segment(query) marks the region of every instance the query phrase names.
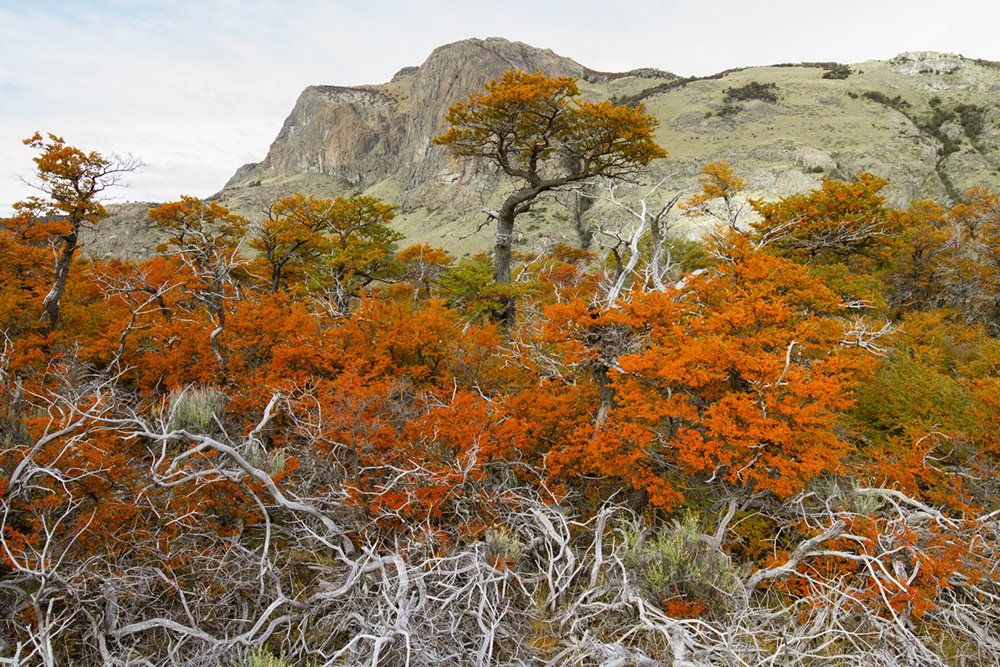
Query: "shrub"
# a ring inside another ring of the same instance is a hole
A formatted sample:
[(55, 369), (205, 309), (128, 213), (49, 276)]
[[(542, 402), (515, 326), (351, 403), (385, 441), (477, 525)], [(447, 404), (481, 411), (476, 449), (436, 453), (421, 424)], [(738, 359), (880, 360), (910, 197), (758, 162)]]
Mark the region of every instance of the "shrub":
[(898, 95), (891, 97), (879, 91), (866, 91), (861, 95), (865, 98), (888, 107), (895, 109), (901, 112), (910, 108), (911, 104)]
[(836, 79), (840, 80), (848, 78), (852, 74), (852, 70), (846, 65), (837, 63), (833, 63), (826, 67), (824, 73), (822, 74), (822, 78), (827, 79)]
[[(739, 104), (735, 104), (726, 102), (714, 114), (715, 116), (724, 117), (732, 116), (740, 112), (742, 108)], [(708, 116), (712, 116), (713, 114), (709, 113)]]
[(495, 564), (515, 562), (523, 556), (525, 551), (525, 546), (516, 533), (505, 526), (500, 525), (486, 531), (485, 540), (487, 553)]
[(742, 87), (726, 89), (723, 102), (729, 104), (743, 101), (758, 100), (770, 103), (776, 103), (778, 100), (778, 88), (776, 84), (772, 83), (760, 83), (756, 81), (752, 81)]
[(261, 647), (248, 654), (247, 655), (243, 664), (237, 667), (292, 667), (292, 664), (282, 659), (275, 656), (265, 648)]
[(520, 296), (529, 288), (526, 284), (517, 282), (505, 285), (497, 285), (493, 280), (493, 270), (492, 260), (488, 255), (481, 253), (471, 257), (462, 259), (447, 268), (436, 280), (440, 295), (451, 307), (460, 309), (477, 318), (489, 319), (499, 317), (506, 298)]
[(738, 67), (725, 70), (711, 75), (703, 76), (681, 77), (660, 83), (632, 95), (611, 97), (611, 101), (616, 104), (624, 104), (628, 106), (634, 106), (646, 99), (653, 96), (683, 87), (693, 82), (708, 80), (718, 80), (730, 74), (742, 71), (747, 68)]
[(961, 125), (966, 136), (972, 141), (976, 141), (984, 130), (985, 110), (982, 106), (961, 104), (955, 107), (955, 112), (958, 116)]
[(626, 543), (623, 553), (625, 564), (638, 570), (646, 586), (663, 600), (679, 595), (701, 599), (707, 599), (718, 593), (732, 590), (738, 579), (727, 558), (722, 552), (708, 546), (700, 536), (697, 514), (687, 513), (682, 518), (673, 520), (664, 530), (649, 535), (636, 525), (622, 527), (621, 531)]

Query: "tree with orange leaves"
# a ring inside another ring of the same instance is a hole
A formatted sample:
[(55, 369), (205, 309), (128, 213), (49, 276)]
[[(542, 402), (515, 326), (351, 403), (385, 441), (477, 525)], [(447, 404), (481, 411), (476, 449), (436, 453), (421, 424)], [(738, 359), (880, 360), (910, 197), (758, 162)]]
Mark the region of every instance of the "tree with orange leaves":
[(162, 205), (149, 211), (148, 215), (156, 227), (171, 235), (162, 247), (181, 259), (190, 273), (188, 292), (194, 301), (205, 308), (214, 327), (210, 335), (210, 343), (222, 375), (226, 374), (226, 360), (219, 338), (225, 329), (228, 306), (227, 301), (231, 295), (237, 267), (246, 262), (238, 255), (249, 222), (217, 202), (206, 202), (194, 197), (186, 196), (180, 200)]
[(755, 230), (779, 252), (807, 264), (836, 263), (868, 270), (883, 266), (890, 256), (890, 249), (900, 229), (899, 220), (887, 206), (883, 190), (889, 181), (866, 173), (861, 173), (851, 182), (825, 178), (820, 188), (808, 193), (792, 195), (775, 202), (753, 201), (753, 207), (762, 219), (754, 224)]
[(121, 184), (125, 175), (139, 168), (140, 162), (135, 159), (84, 151), (66, 144), (62, 137), (50, 134), (45, 138), (37, 132), (23, 142), (38, 152), (34, 160), (37, 170), (32, 185), (42, 193), (44, 197), (31, 197), (14, 205), (15, 210), (32, 221), (48, 226), (55, 252), (54, 275), (48, 292), (43, 301), (44, 314), (51, 328), (57, 324), (60, 314), (60, 303), (65, 289), (73, 259), (80, 246), (80, 233), (86, 227), (96, 227), (107, 214), (98, 197), (106, 189)]
[(741, 220), (744, 216), (748, 201), (744, 194), (748, 183), (736, 173), (732, 165), (725, 161), (714, 161), (704, 165), (700, 171), (699, 183), (702, 188), (682, 204), (688, 214), (710, 217), (722, 223), (730, 230), (739, 231)]
[(1000, 195), (983, 188), (975, 188), (967, 194), (966, 201), (953, 208), (949, 214), (952, 229), (945, 266), (941, 273), (942, 292), (940, 302), (957, 310), (965, 321), (986, 323), (994, 333), (1000, 332)]
[(403, 274), (404, 278), (410, 282), (414, 291), (414, 300), (421, 296), (426, 298), (430, 297), (432, 284), (445, 270), (451, 262), (451, 257), (445, 250), (425, 244), (418, 244), (407, 247), (397, 254), (397, 259), (404, 265)]
[(843, 327), (836, 317), (840, 299), (797, 264), (756, 250), (738, 235), (726, 252), (733, 260), (690, 280), (678, 290), (637, 295), (627, 307), (633, 321), (650, 328), (646, 345), (639, 351), (621, 356), (613, 380), (618, 398), (607, 427), (616, 434), (614, 450), (630, 457), (627, 463), (609, 455), (606, 463), (627, 468), (641, 465), (652, 471), (680, 470), (683, 479), (702, 475), (785, 497), (802, 489), (811, 480), (834, 469), (850, 447), (835, 431), (839, 413), (851, 406), (852, 377), (860, 362), (840, 346)]
[[(571, 187), (594, 178), (625, 179), (666, 153), (652, 135), (658, 122), (640, 106), (634, 108), (609, 102), (582, 102), (575, 99), (581, 92), (571, 77), (549, 77), (539, 72), (510, 71), (486, 85), (485, 92), (475, 94), (451, 107), (446, 117), (450, 129), (433, 140), (436, 144), (447, 146), (456, 157), (482, 159), (517, 183), (517, 189), (507, 195), (499, 210), (486, 212), (498, 224), (494, 251), (494, 281), (499, 284), (510, 283), (512, 242), (517, 217), (529, 211), (538, 197), (544, 193)], [(501, 318), (509, 324), (513, 317), (513, 299), (507, 299)]]

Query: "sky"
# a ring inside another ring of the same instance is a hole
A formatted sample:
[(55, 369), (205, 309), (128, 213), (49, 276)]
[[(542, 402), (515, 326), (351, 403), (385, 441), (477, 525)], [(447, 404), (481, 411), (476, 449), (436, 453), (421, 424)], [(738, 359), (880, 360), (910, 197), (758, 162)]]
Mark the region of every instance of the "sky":
[(32, 173), (31, 151), (20, 142), (37, 130), (56, 133), (82, 149), (140, 157), (145, 165), (128, 187), (110, 195), (112, 201), (165, 201), (186, 194), (205, 196), (218, 190), (241, 164), (262, 159), (301, 89), (314, 84), (354, 85), (387, 81), (400, 68), (421, 63), (436, 46), (470, 37), (503, 37), (551, 49), (594, 69), (611, 72), (651, 66), (685, 75), (704, 75), (732, 67), (804, 61), (856, 62), (889, 58), (904, 51), (935, 50), (1000, 61), (1000, 0), (772, 0), (657, 1), (529, 0), (482, 1), (426, 0), (407, 2), (384, 0), (209, 0), (162, 2), (139, 0), (0, 0), (0, 213), (31, 192), (19, 178)]

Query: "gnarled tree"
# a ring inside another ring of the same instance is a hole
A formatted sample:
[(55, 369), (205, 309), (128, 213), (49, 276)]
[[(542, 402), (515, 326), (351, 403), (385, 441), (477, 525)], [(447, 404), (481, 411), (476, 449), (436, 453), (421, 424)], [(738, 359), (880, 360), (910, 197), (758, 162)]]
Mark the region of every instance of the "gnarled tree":
[(222, 375), (226, 374), (226, 360), (219, 338), (226, 326), (227, 302), (233, 289), (235, 268), (246, 261), (240, 258), (240, 248), (248, 226), (247, 220), (215, 202), (206, 202), (192, 196), (184, 196), (181, 200), (164, 204), (150, 211), (148, 215), (155, 227), (171, 235), (160, 249), (180, 258), (190, 271), (187, 290), (194, 302), (204, 306), (214, 327), (210, 335), (210, 343)]
[(23, 142), (39, 152), (34, 159), (37, 174), (28, 183), (41, 192), (43, 197), (31, 197), (14, 205), (18, 213), (41, 223), (52, 223), (52, 242), (55, 259), (52, 284), (43, 302), (44, 315), (50, 327), (55, 327), (60, 315), (60, 304), (74, 256), (80, 245), (80, 231), (88, 226), (96, 226), (107, 215), (103, 206), (97, 199), (101, 192), (110, 187), (121, 184), (124, 175), (137, 169), (140, 165), (139, 161), (131, 157), (105, 156), (93, 151), (88, 153), (66, 144), (64, 138), (49, 133), (45, 139), (37, 132)]
[[(583, 102), (575, 99), (580, 93), (575, 81), (568, 77), (551, 78), (539, 72), (510, 71), (486, 85), (485, 90), (451, 107), (446, 117), (450, 129), (433, 140), (436, 144), (448, 146), (455, 157), (483, 159), (516, 183), (516, 188), (506, 196), (499, 210), (487, 212), (497, 223), (494, 257), (494, 279), (497, 284), (510, 283), (512, 241), (517, 217), (528, 211), (542, 193), (568, 188), (597, 177), (619, 180), (629, 178), (653, 160), (667, 155), (652, 136), (658, 121), (639, 106), (634, 108), (609, 102)], [(513, 299), (508, 298), (500, 317), (509, 324), (513, 317)]]

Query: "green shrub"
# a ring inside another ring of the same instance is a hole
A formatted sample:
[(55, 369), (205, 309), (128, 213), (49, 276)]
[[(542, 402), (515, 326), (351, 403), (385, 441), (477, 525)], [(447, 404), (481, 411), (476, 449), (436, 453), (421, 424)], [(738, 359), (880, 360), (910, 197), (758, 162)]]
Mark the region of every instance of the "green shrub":
[(776, 84), (772, 83), (760, 83), (756, 81), (753, 81), (741, 87), (735, 88), (727, 88), (723, 100), (724, 104), (730, 104), (743, 101), (758, 100), (770, 103), (776, 103), (778, 100), (778, 88)]
[(852, 70), (846, 65), (838, 63), (832, 63), (825, 68), (822, 78), (827, 79), (835, 79), (840, 80), (848, 78), (852, 74)]
[[(242, 661), (231, 663), (233, 667), (294, 667), (297, 664), (276, 656), (265, 647), (260, 647), (246, 655)], [(305, 663), (296, 663), (304, 667), (318, 667), (318, 663), (314, 661), (310, 660)]]
[[(720, 117), (727, 117), (732, 116), (740, 112), (742, 108), (739, 104), (735, 104), (726, 102), (713, 114)], [(709, 116), (714, 115), (710, 113)]]
[(519, 537), (505, 526), (498, 526), (487, 530), (485, 537), (485, 542), (488, 554), (498, 559), (502, 558), (506, 561), (516, 561), (524, 554), (525, 546)]
[(260, 647), (248, 654), (242, 663), (233, 664), (233, 667), (293, 667), (293, 664), (273, 655), (269, 650), (263, 647)]
[(457, 261), (446, 269), (436, 281), (438, 292), (448, 305), (476, 318), (496, 319), (503, 310), (507, 298), (520, 296), (528, 291), (530, 286), (520, 282), (498, 285), (493, 281), (494, 271), (491, 257), (483, 252), (474, 256)]
[[(670, 259), (676, 266), (675, 273), (678, 277), (690, 273), (695, 270), (708, 268), (712, 263), (713, 259), (703, 243), (699, 241), (681, 238), (668, 238), (665, 243), (665, 250), (669, 252)], [(653, 252), (652, 235), (648, 232), (640, 241), (640, 251), (644, 262), (649, 263)]]
[(865, 98), (875, 102), (894, 109), (898, 111), (903, 112), (911, 107), (911, 104), (898, 95), (891, 97), (879, 91), (866, 91), (861, 95)]
[(699, 517), (693, 513), (688, 513), (657, 532), (648, 535), (639, 524), (620, 527), (620, 533), (623, 537), (623, 562), (639, 572), (644, 583), (655, 596), (666, 599), (679, 595), (692, 596), (705, 600), (724, 592), (732, 591), (738, 583), (738, 579), (728, 558), (718, 550), (709, 546), (699, 535)]
[(725, 70), (711, 75), (703, 76), (681, 77), (662, 82), (633, 95), (611, 97), (611, 101), (616, 104), (624, 104), (633, 107), (650, 97), (676, 89), (681, 88), (693, 82), (708, 80), (718, 80), (730, 74), (745, 70), (744, 66)]
[(957, 115), (964, 132), (969, 139), (974, 142), (979, 138), (985, 127), (985, 108), (975, 105), (961, 104), (955, 107), (955, 112)]

